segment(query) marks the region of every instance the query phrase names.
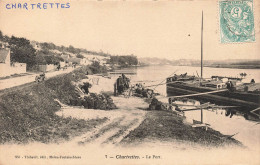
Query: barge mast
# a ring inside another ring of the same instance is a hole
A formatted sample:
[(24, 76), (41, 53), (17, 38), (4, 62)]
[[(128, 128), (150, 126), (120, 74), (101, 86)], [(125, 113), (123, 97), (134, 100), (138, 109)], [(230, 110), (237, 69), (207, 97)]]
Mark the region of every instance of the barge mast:
[(203, 78), (203, 10), (202, 12), (202, 19), (201, 32), (201, 81)]
[[(201, 33), (201, 81), (202, 83), (203, 75), (203, 9), (202, 12), (202, 18)], [(201, 106), (201, 123), (203, 123), (203, 110)], [(200, 84), (201, 86), (201, 83)]]

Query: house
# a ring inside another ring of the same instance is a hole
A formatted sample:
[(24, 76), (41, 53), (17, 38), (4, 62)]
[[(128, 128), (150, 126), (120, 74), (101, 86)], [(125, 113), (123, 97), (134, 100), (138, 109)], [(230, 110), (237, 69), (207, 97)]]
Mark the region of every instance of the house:
[(107, 57), (96, 55), (83, 53), (81, 54), (88, 60), (92, 62), (98, 61), (96, 62), (98, 62), (102, 65), (105, 65), (110, 58), (111, 57)]
[(10, 66), (11, 68), (10, 59), (10, 49), (5, 49), (1, 48), (0, 51), (0, 77), (10, 76), (8, 75), (10, 75), (9, 71), (10, 73)]
[(0, 63), (3, 64), (11, 66), (10, 65), (10, 49), (1, 48), (0, 51)]
[(61, 56), (62, 60), (63, 58), (65, 62), (69, 62), (69, 60), (70, 56), (67, 54), (62, 54)]
[(81, 60), (83, 59), (80, 58), (69, 58), (68, 61), (70, 64), (76, 63), (77, 64), (81, 64)]
[(0, 48), (4, 49), (5, 48), (10, 48), (9, 44), (6, 42), (4, 42), (0, 41)]
[(61, 68), (65, 67), (66, 63), (62, 61), (60, 61), (59, 64)]
[(82, 65), (88, 65), (92, 63), (91, 61), (85, 58), (78, 58), (74, 57), (76, 58), (69, 58), (68, 61), (70, 64), (77, 63), (75, 64)]
[(30, 43), (35, 50), (37, 51), (41, 50), (41, 48), (38, 42), (34, 41), (30, 41)]
[(83, 58), (82, 60), (81, 58), (80, 64), (83, 65), (90, 65), (92, 62), (89, 60), (85, 58)]
[(6, 48), (0, 48), (0, 77), (4, 77), (9, 76), (15, 74), (26, 73), (26, 64), (24, 63), (11, 63), (10, 56), (10, 49), (5, 47)]

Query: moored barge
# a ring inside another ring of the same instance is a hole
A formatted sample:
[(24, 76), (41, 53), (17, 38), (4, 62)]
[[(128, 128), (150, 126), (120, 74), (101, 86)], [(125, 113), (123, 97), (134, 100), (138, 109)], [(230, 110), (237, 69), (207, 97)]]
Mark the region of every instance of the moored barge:
[(232, 78), (228, 79), (226, 82), (222, 79), (214, 78), (214, 76), (209, 80), (201, 79), (197, 77), (184, 75), (179, 76), (175, 75), (175, 76), (167, 78), (167, 96), (175, 96), (190, 95), (189, 98), (193, 98), (202, 101), (214, 103), (220, 105), (229, 105), (238, 106), (239, 109), (249, 111), (260, 107), (260, 83), (243, 83), (239, 80), (235, 80)]
[(250, 83), (242, 83), (242, 78), (224, 77), (216, 76), (212, 76), (211, 79), (207, 79), (203, 78), (203, 11), (202, 13), (201, 36), (201, 77), (191, 76), (187, 75), (187, 73), (179, 75), (175, 75), (166, 79), (167, 94), (168, 96), (183, 97), (187, 97), (196, 99), (200, 101), (204, 101), (209, 102), (220, 105), (224, 105), (239, 106), (235, 109), (239, 109), (248, 112), (253, 110), (257, 110), (259, 114), (255, 113), (259, 118), (260, 114), (259, 110), (260, 104), (260, 83), (255, 83), (253, 79)]

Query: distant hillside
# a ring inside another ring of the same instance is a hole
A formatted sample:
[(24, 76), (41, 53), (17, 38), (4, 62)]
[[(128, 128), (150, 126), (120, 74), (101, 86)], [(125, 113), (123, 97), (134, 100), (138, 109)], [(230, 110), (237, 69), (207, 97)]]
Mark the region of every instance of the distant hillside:
[[(39, 65), (52, 64), (56, 65), (68, 58), (79, 58), (91, 61), (96, 60), (105, 64), (108, 58), (114, 57), (112, 61), (109, 61), (113, 64), (117, 64), (123, 66), (136, 65), (138, 62), (136, 58), (133, 54), (119, 55), (116, 56), (108, 53), (104, 53), (102, 50), (98, 51), (94, 51), (88, 50), (84, 48), (76, 48), (71, 45), (67, 47), (65, 46), (58, 46), (53, 43), (33, 41), (22, 37), (8, 36), (3, 34), (0, 29), (0, 48), (2, 44), (7, 45), (11, 52), (11, 61), (14, 62), (27, 63), (27, 70), (35, 70)], [(119, 56), (121, 58), (115, 58)], [(65, 56), (64, 58), (61, 56)]]
[[(211, 67), (228, 68), (232, 68), (251, 69), (260, 69), (260, 60), (255, 60), (235, 59), (229, 59), (227, 60), (205, 60), (203, 61), (203, 65), (206, 67)], [(200, 60), (186, 59), (171, 60), (158, 58), (139, 58), (139, 63), (142, 65), (165, 65), (170, 64), (168, 65), (183, 66), (199, 66), (201, 65), (201, 61)]]
[(205, 66), (214, 67), (228, 68), (232, 68), (249, 69), (260, 69), (260, 60), (227, 60), (223, 61), (220, 61), (206, 64)]
[(139, 64), (142, 65), (160, 65), (173, 64), (171, 60), (158, 58), (152, 58), (148, 57), (146, 58), (138, 58)]
[(174, 60), (172, 61), (173, 65), (186, 66), (196, 66), (200, 65), (201, 61), (199, 60), (185, 59), (181, 59), (177, 60)]

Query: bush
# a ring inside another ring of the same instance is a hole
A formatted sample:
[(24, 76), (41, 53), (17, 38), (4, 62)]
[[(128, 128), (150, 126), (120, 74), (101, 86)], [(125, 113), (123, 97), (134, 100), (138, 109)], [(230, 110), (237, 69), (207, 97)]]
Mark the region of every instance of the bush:
[(104, 66), (100, 65), (100, 63), (96, 61), (94, 61), (89, 67), (89, 68), (93, 74), (102, 73), (107, 73), (107, 69), (106, 66)]
[(128, 56), (112, 56), (110, 57), (110, 61), (108, 61), (112, 64), (117, 64), (123, 67), (131, 66), (132, 65), (136, 65), (138, 64), (138, 60), (136, 56), (130, 55), (126, 55)]

